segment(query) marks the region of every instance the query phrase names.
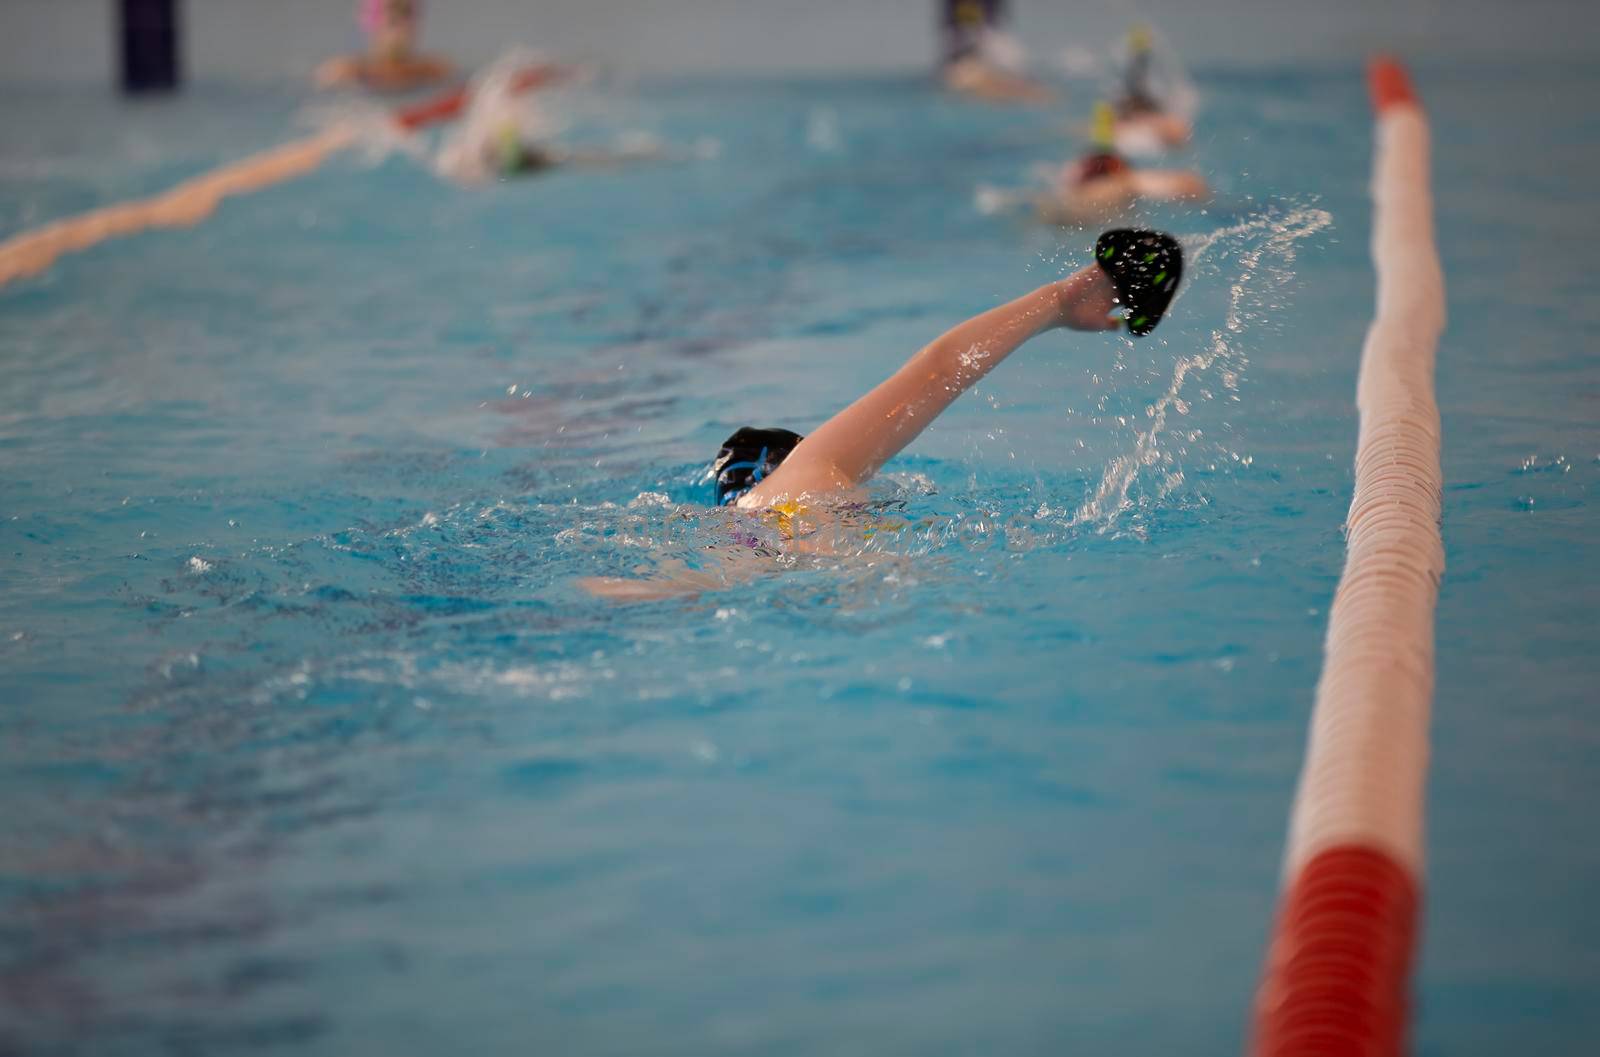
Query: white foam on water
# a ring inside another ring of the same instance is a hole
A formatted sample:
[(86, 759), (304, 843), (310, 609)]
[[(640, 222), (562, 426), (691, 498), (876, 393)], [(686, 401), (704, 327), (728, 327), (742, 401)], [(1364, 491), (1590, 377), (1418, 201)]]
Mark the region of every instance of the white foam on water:
[(425, 149), (421, 140), (399, 126), (388, 108), (366, 99), (349, 98), (314, 104), (301, 112), (300, 123), (324, 132), (342, 131), (350, 135), (352, 144), (362, 155), (366, 164), (375, 165), (395, 154), (402, 154), (420, 160), (425, 159)]
[(473, 81), (471, 103), (458, 128), (440, 143), (435, 165), (438, 172), (446, 178), (465, 183), (480, 183), (490, 178), (491, 174), (485, 159), (491, 152), (489, 148), (509, 127), (521, 143), (548, 142), (566, 129), (567, 123), (542, 97), (545, 93), (518, 91), (517, 81), (523, 71), (544, 61), (538, 53), (517, 47), (504, 54)]
[(806, 141), (809, 148), (819, 153), (838, 153), (842, 148), (842, 141), (837, 113), (831, 107), (814, 107), (807, 117)]
[(1038, 193), (1034, 188), (1006, 188), (981, 183), (974, 190), (974, 207), (980, 214), (988, 216), (1031, 207)]

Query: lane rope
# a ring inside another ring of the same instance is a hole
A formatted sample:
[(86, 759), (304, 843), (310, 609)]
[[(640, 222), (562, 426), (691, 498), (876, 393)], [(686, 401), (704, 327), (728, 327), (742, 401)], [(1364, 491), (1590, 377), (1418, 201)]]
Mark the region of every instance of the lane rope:
[(1372, 254), (1377, 274), (1376, 311), (1364, 343), (1357, 392), (1360, 426), (1353, 495), (1346, 523), (1347, 559), (1329, 618), (1325, 656), (1286, 847), (1283, 894), (1257, 998), (1250, 1052), (1256, 1057), (1397, 1057), (1405, 1051), (1409, 1024), (1409, 979), (1421, 912), (1428, 725), (1434, 682), (1434, 611), (1445, 559), (1441, 534), (1440, 421), (1434, 394), (1435, 352), (1445, 319), (1443, 276), (1435, 246), (1429, 174), (1429, 128), (1405, 69), (1392, 58), (1376, 58), (1368, 73), (1376, 120)]
[[(103, 207), (20, 233), (0, 243), (0, 286), (42, 273), (64, 255), (83, 251), (108, 240), (152, 229), (193, 227), (212, 215), (224, 199), (255, 192), (315, 171), (332, 155), (356, 143), (360, 135), (348, 125), (335, 127), (196, 176), (160, 194)], [(391, 117), (398, 129), (409, 133), (458, 116), (471, 100), (471, 89), (463, 84), (427, 101), (397, 110)], [(523, 71), (513, 80), (513, 91), (530, 91), (571, 77), (573, 69), (552, 64), (538, 64)]]

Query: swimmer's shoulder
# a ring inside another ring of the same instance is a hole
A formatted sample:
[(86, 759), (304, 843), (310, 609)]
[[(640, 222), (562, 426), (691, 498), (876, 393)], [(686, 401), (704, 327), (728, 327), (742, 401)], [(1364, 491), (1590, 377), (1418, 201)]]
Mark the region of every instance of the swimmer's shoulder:
[(357, 56), (339, 56), (325, 61), (317, 68), (314, 79), (317, 86), (328, 88), (358, 83), (361, 79), (361, 71), (362, 59)]
[(736, 508), (748, 511), (779, 510), (787, 506), (829, 505), (847, 499), (858, 491), (854, 482), (833, 460), (803, 456), (803, 461), (792, 464), (787, 460), (774, 472), (737, 500)]

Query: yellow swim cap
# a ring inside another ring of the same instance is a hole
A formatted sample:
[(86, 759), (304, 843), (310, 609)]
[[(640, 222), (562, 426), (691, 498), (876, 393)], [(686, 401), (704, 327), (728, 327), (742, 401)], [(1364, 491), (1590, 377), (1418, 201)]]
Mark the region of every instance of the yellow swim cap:
[(494, 140), (496, 160), (503, 173), (513, 173), (519, 166), (522, 155), (522, 147), (518, 128), (515, 122), (507, 120), (499, 127)]
[(1104, 100), (1096, 101), (1091, 134), (1092, 142), (1097, 149), (1108, 152), (1114, 147), (1114, 112), (1112, 106)]
[(1148, 26), (1141, 24), (1136, 24), (1129, 30), (1128, 46), (1132, 52), (1137, 53), (1148, 51), (1151, 47), (1151, 33)]

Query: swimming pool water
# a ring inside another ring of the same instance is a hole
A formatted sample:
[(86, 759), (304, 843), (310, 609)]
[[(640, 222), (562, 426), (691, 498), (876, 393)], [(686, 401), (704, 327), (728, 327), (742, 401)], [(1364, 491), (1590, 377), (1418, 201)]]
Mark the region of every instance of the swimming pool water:
[[(1063, 128), (1085, 108), (1012, 114), (942, 99), (911, 79), (647, 83), (588, 127), (718, 142), (716, 157), (459, 190), (407, 157), (340, 159), (301, 181), (227, 204), (203, 226), (108, 243), (0, 295), (0, 1053), (1127, 1054), (1238, 1052), (1275, 897), (1277, 866), (1341, 550), (1355, 439), (1354, 376), (1374, 283), (1366, 255), (1370, 123), (1357, 69), (1209, 72), (1193, 163), (1222, 191), (1209, 209), (1148, 216), (1205, 247), (1170, 318), (1150, 341), (1055, 333), (1028, 345), (889, 466), (859, 550), (698, 597), (622, 608), (586, 597), (573, 580), (703, 561), (723, 521), (705, 510), (704, 464), (742, 423), (810, 429), (950, 324), (1084, 263), (1093, 236), (978, 213), (972, 195), (1070, 153)], [(1600, 165), (1592, 70), (1434, 65), (1417, 71), (1435, 120), (1437, 207), (1452, 319), (1440, 351), (1449, 571), (1441, 591), (1427, 921), (1417, 991), (1417, 1054), (1589, 1054), (1600, 1037), (1594, 702), (1600, 316), (1586, 257), (1596, 231), (1589, 177)], [(299, 96), (204, 85), (172, 103), (127, 106), (71, 90), (20, 89), (0, 98), (0, 234), (140, 193), (290, 136)]]

